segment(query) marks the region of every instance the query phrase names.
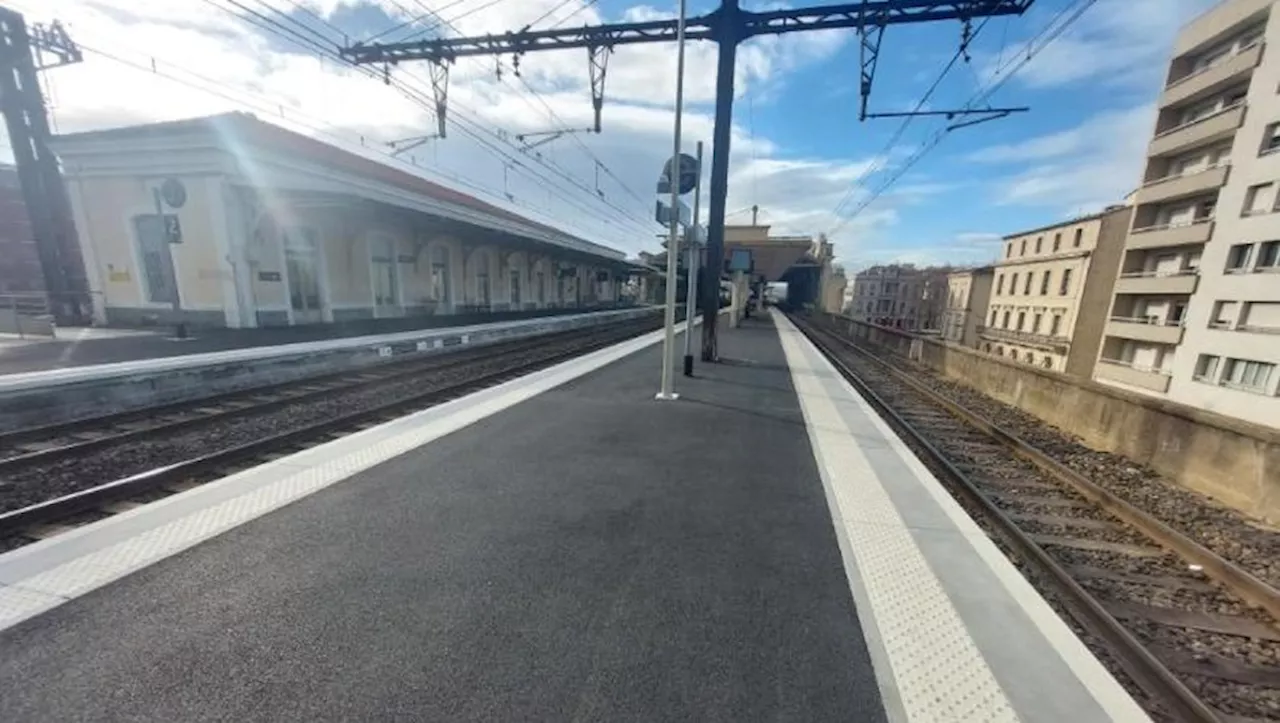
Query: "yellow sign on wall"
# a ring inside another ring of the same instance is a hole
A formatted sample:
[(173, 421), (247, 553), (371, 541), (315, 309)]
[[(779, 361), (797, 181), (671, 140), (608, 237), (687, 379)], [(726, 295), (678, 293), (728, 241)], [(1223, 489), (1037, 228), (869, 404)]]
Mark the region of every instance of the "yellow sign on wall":
[(131, 275), (128, 269), (111, 269), (109, 272), (109, 282), (116, 283), (127, 283), (131, 282)]

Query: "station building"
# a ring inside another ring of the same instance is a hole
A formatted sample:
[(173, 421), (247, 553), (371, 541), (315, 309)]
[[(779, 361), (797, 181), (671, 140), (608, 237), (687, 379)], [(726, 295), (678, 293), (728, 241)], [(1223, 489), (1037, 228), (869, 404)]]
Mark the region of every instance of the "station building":
[(58, 136), (53, 147), (61, 159), (89, 278), (96, 324), (129, 325), (178, 323), (236, 328), (333, 322), (408, 316), (610, 306), (620, 304), (629, 276), (640, 270), (619, 251), (583, 240), (422, 178), (241, 113)]

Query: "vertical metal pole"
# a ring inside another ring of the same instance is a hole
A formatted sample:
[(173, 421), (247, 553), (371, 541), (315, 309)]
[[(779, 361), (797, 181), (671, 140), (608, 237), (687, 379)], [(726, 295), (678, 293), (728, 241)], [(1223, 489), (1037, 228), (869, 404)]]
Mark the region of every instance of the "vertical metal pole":
[(717, 317), (719, 309), (719, 280), (723, 264), (724, 234), (734, 81), (737, 42), (741, 39), (742, 23), (738, 0), (723, 0), (718, 15), (718, 56), (715, 118), (710, 189), (707, 249), (707, 283), (702, 285), (702, 361), (713, 362), (718, 359), (717, 338)]
[(663, 349), (661, 388), (657, 399), (671, 400), (678, 398), (673, 389), (675, 338), (675, 314), (677, 275), (679, 252), (679, 159), (681, 148), (684, 61), (685, 57), (685, 44), (684, 35), (686, 11), (686, 0), (680, 0), (677, 30), (677, 66), (673, 152), (671, 157), (669, 182), (671, 194), (671, 212), (669, 242), (666, 257), (666, 285), (665, 333)]
[(686, 328), (684, 342), (683, 372), (685, 376), (692, 376), (693, 370), (692, 340), (697, 297), (699, 265), (700, 258), (698, 233), (700, 212), (701, 171), (703, 158), (703, 144), (700, 140), (696, 146), (696, 156), (698, 171), (698, 177), (695, 187), (691, 225), (692, 235), (688, 245), (686, 308)]

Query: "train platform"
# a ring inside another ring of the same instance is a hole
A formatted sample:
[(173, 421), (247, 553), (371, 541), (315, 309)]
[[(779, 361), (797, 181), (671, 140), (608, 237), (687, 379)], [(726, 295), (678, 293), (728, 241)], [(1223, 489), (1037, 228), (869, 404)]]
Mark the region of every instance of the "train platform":
[(679, 401), (656, 402), (661, 332), (653, 333), (0, 555), (0, 720), (377, 720), (1038, 721), (1145, 721), (1141, 709), (829, 363), (779, 314), (722, 333), (720, 365), (698, 365), (695, 379), (678, 378)]
[(0, 335), (0, 375), (24, 373), (274, 346), (378, 335), (506, 322), (592, 311), (586, 307), (579, 309), (566, 309), (387, 318), (338, 323), (267, 327), (252, 329), (196, 328), (184, 339), (173, 338), (173, 329), (164, 327), (134, 329), (58, 327), (54, 337), (20, 337), (16, 335)]

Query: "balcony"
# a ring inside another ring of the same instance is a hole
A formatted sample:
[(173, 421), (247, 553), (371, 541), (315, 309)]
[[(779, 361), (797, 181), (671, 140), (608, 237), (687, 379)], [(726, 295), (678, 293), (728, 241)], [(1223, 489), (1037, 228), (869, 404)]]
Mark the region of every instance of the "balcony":
[(1194, 293), (1198, 283), (1198, 272), (1194, 270), (1171, 272), (1141, 272), (1121, 274), (1115, 285), (1115, 294), (1142, 294), (1187, 295)]
[(1170, 376), (1162, 371), (1155, 369), (1135, 366), (1128, 362), (1103, 358), (1099, 360), (1096, 366), (1094, 375), (1096, 379), (1115, 382), (1159, 393), (1166, 393), (1170, 385)]
[(1183, 336), (1183, 328), (1180, 322), (1162, 320), (1151, 317), (1111, 317), (1106, 326), (1105, 335), (1140, 341), (1174, 345), (1179, 344)]
[(1015, 343), (1055, 352), (1061, 354), (1066, 354), (1070, 346), (1070, 340), (1064, 337), (1059, 337), (988, 326), (977, 326), (976, 330), (979, 335), (989, 340)]
[(1168, 85), (1161, 96), (1159, 104), (1162, 108), (1201, 99), (1223, 90), (1245, 78), (1259, 63), (1263, 49), (1263, 43), (1259, 42), (1243, 50), (1195, 73), (1183, 77)]
[(1166, 156), (1233, 136), (1243, 121), (1245, 110), (1245, 103), (1241, 102), (1207, 117), (1170, 129), (1156, 135), (1149, 146), (1148, 156), (1153, 157)]
[(1229, 165), (1224, 163), (1197, 172), (1175, 175), (1149, 181), (1142, 186), (1135, 195), (1134, 201), (1135, 205), (1159, 203), (1216, 192), (1226, 183)]
[(1125, 243), (1125, 249), (1132, 250), (1190, 245), (1207, 243), (1212, 234), (1214, 225), (1212, 216), (1186, 223), (1173, 225), (1167, 224), (1150, 226), (1132, 229)]

